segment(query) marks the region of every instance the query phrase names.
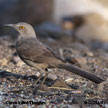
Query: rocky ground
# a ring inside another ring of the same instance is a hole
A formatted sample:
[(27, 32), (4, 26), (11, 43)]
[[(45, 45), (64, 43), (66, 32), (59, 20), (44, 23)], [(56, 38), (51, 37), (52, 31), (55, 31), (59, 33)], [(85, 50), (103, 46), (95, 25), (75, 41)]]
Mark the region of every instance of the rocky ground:
[[(108, 74), (108, 52), (103, 47), (95, 46), (101, 44), (95, 44), (95, 42), (86, 40), (86, 42), (71, 36), (62, 36), (62, 38), (60, 39), (52, 39), (48, 37), (46, 38), (39, 38), (42, 42), (48, 45), (58, 52), (59, 55), (63, 57), (69, 62), (73, 65), (74, 65), (80, 68), (96, 75), (101, 78), (105, 81), (100, 84), (96, 84), (88, 80), (77, 75), (76, 75), (64, 70), (56, 69), (49, 70), (49, 75), (44, 85), (36, 85), (35, 82), (40, 73), (43, 73), (43, 78), (45, 74), (46, 73), (42, 70), (37, 70), (28, 66), (20, 60), (16, 53), (15, 47), (11, 45), (11, 40), (8, 38), (1, 37), (0, 40), (0, 108), (29, 108), (42, 108), (89, 108), (90, 106), (94, 108), (107, 108), (108, 106), (108, 80), (107, 82)], [(98, 104), (100, 100), (106, 104)], [(94, 104), (90, 103), (94, 102)]]

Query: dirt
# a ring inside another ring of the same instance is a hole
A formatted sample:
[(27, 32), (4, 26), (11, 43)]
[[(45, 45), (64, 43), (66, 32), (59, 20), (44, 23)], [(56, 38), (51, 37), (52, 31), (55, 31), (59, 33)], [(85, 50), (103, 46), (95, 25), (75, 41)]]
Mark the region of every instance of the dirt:
[[(107, 81), (108, 75), (108, 52), (103, 49), (99, 48), (98, 49), (94, 49), (90, 43), (84, 42), (81, 41), (73, 37), (65, 36), (60, 40), (61, 39), (50, 41), (49, 40), (51, 39), (40, 38), (40, 42), (41, 41), (56, 50), (59, 55), (63, 57), (69, 62), (73, 65), (74, 65), (80, 68), (96, 75), (104, 80), (101, 84), (96, 84), (88, 80), (77, 75), (71, 73), (67, 71), (58, 69), (54, 69), (50, 70), (48, 77), (43, 85), (42, 86), (41, 81), (37, 84), (35, 83), (37, 78), (39, 77), (40, 73), (43, 73), (43, 79), (46, 73), (42, 70), (38, 70), (28, 66), (20, 60), (16, 53), (15, 47), (10, 44), (9, 40), (3, 40), (1, 37), (0, 42), (0, 107), (25, 108), (37, 108), (84, 108), (82, 107), (88, 108), (93, 105), (93, 108), (101, 108), (108, 107), (108, 79)], [(99, 104), (98, 101), (100, 100), (106, 104)]]

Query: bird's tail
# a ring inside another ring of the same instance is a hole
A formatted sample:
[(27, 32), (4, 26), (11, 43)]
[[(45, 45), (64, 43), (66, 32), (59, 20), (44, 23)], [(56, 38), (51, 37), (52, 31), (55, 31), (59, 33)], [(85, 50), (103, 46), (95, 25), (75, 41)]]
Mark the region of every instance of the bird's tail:
[(98, 77), (93, 74), (86, 72), (76, 67), (71, 65), (72, 64), (60, 64), (59, 63), (58, 68), (67, 70), (73, 73), (83, 77), (92, 81), (99, 84), (100, 83), (104, 81), (104, 80)]

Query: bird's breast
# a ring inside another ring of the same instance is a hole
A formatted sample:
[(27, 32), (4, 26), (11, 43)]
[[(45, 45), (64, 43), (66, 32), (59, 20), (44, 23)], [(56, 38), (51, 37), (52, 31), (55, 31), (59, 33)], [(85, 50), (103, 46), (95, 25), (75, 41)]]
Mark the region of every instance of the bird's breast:
[(36, 63), (29, 60), (23, 59), (24, 62), (30, 66), (38, 69), (44, 69), (48, 68), (48, 64), (44, 63)]

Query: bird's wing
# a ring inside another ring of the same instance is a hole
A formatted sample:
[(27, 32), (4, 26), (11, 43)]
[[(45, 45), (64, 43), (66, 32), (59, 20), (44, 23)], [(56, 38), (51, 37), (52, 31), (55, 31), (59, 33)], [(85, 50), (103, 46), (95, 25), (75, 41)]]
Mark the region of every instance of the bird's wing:
[(19, 56), (24, 59), (30, 60), (37, 63), (48, 63), (46, 64), (55, 63), (61, 63), (62, 61), (56, 53), (50, 49), (49, 49), (43, 45), (43, 44), (38, 41), (32, 40), (26, 40), (28, 41), (23, 41), (23, 43), (20, 43), (17, 49)]
[(55, 57), (63, 62), (67, 62), (63, 59), (65, 58), (60, 57), (54, 50), (47, 46), (46, 45), (47, 50), (51, 51), (49, 52), (53, 54), (54, 57), (55, 55)]

